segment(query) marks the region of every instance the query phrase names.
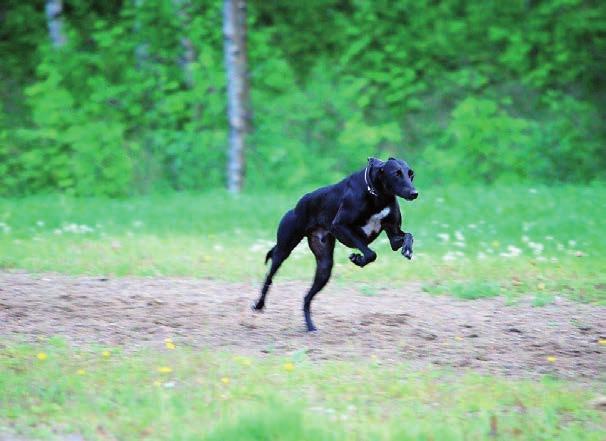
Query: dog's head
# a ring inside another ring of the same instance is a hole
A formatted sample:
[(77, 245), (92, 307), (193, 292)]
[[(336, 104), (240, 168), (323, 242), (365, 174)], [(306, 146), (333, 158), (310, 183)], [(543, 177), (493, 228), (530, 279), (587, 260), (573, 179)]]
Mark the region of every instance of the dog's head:
[(414, 172), (405, 161), (390, 157), (386, 162), (370, 157), (368, 165), (373, 184), (378, 190), (384, 194), (398, 196), (410, 201), (414, 200), (418, 197), (418, 193), (413, 184), (414, 176)]

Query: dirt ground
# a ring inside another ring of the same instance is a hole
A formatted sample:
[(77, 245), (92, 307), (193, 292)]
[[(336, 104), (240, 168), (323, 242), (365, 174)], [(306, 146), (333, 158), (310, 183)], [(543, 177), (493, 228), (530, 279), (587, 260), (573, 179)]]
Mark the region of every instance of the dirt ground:
[(35, 340), (40, 336), (60, 335), (77, 344), (94, 344), (162, 347), (164, 338), (171, 337), (179, 344), (208, 349), (232, 351), (254, 355), (272, 354), (285, 355), (304, 350), (312, 360), (331, 359), (356, 359), (374, 356), (383, 363), (405, 362), (417, 366), (440, 365), (506, 375), (528, 377), (549, 373), (560, 377), (584, 381), (605, 381), (606, 365), (606, 347), (597, 342), (606, 338), (606, 308), (579, 304), (563, 299), (545, 307), (532, 307), (527, 301), (508, 307), (502, 299), (460, 300), (446, 296), (431, 296), (423, 292), (419, 283), (377, 291), (373, 296), (364, 295), (355, 285), (344, 286), (331, 284), (317, 296), (312, 308), (318, 332), (309, 335), (304, 329), (300, 303), (308, 285), (302, 282), (276, 282), (270, 291), (265, 313), (254, 313), (248, 308), (259, 292), (256, 284), (223, 282), (188, 278), (116, 278), (74, 277), (52, 274), (33, 275), (21, 272), (0, 272), (0, 338)]

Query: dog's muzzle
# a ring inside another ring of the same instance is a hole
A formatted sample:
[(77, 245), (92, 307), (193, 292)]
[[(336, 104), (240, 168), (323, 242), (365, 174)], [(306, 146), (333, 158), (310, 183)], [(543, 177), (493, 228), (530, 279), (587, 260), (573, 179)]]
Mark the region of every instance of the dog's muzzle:
[(419, 194), (417, 191), (412, 191), (408, 193), (409, 194), (405, 196), (404, 199), (411, 201), (417, 199)]

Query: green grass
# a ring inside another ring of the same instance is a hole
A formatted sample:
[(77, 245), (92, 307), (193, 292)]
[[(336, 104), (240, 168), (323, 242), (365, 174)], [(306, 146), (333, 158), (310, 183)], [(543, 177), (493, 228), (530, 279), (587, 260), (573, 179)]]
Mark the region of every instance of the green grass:
[(423, 287), (425, 291), (434, 294), (451, 294), (459, 298), (470, 300), (494, 297), (504, 293), (505, 291), (499, 284), (492, 282), (470, 282), (468, 283), (458, 283), (444, 284), (426, 285)]
[[(268, 357), (260, 359), (190, 350), (178, 344), (175, 350), (133, 350), (129, 348), (73, 348), (57, 339), (38, 344), (5, 344), (0, 351), (0, 424), (27, 437), (50, 439), (57, 435), (80, 434), (86, 439), (213, 440), (409, 440), (484, 440), (492, 433), (495, 439), (544, 440), (603, 440), (606, 433), (603, 415), (590, 404), (601, 393), (599, 389), (577, 386), (546, 377), (539, 381), (505, 379), (474, 374), (432, 369), (418, 370), (405, 365), (385, 366), (378, 360), (353, 363), (337, 362), (311, 363), (302, 352), (290, 359)], [(39, 353), (47, 354), (45, 360), (36, 358)], [(102, 350), (109, 350), (111, 355), (104, 358)], [(170, 368), (170, 372), (159, 372), (160, 367)]]
[[(415, 259), (409, 262), (391, 251), (385, 237), (381, 236), (373, 246), (379, 255), (377, 261), (362, 270), (348, 262), (349, 248), (337, 247), (334, 281), (378, 283), (387, 279), (396, 284), (416, 280), (439, 284), (472, 285), (459, 295), (473, 297), (480, 294), (474, 287), (497, 283), (513, 294), (517, 293), (519, 284), (531, 287), (542, 281), (576, 300), (603, 303), (606, 298), (604, 269), (606, 261), (606, 189), (603, 185), (587, 186), (530, 187), (519, 185), (490, 187), (446, 187), (423, 189), (420, 199), (412, 203), (402, 202), (406, 229), (415, 235)], [(266, 251), (274, 244), (275, 229), (283, 213), (292, 207), (302, 192), (290, 195), (277, 193), (230, 195), (220, 190), (206, 193), (159, 195), (122, 200), (96, 199), (77, 199), (56, 195), (0, 200), (0, 268), (21, 268), (32, 271), (55, 271), (74, 274), (138, 275), (182, 275), (230, 280), (259, 281), (266, 271), (263, 262)], [(303, 241), (282, 268), (278, 277), (309, 280), (313, 273), (314, 261)]]

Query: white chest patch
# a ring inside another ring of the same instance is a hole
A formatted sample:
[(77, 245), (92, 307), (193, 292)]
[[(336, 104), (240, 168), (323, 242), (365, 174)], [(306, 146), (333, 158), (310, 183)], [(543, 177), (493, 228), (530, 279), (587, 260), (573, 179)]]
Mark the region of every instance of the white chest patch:
[(390, 213), (390, 209), (391, 208), (387, 207), (375, 214), (374, 214), (369, 218), (367, 222), (362, 228), (365, 234), (369, 237), (373, 234), (379, 232), (381, 229), (381, 220), (385, 218)]

